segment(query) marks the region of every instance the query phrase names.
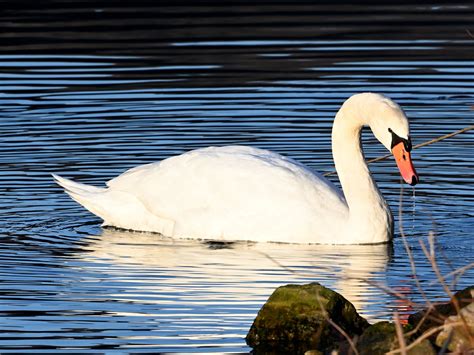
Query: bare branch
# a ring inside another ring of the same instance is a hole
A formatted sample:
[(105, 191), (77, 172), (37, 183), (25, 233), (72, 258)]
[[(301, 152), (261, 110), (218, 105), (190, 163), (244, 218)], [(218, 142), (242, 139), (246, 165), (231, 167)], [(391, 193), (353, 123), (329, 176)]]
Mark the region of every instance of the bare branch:
[[(444, 328), (444, 324), (435, 328), (432, 328), (428, 331), (423, 334), (413, 342), (406, 347), (404, 351), (409, 351), (424, 340), (435, 334), (440, 331)], [(401, 349), (396, 349), (387, 353), (387, 355), (390, 354), (399, 354), (401, 353)], [(458, 322), (454, 323), (451, 323), (451, 325), (460, 325), (461, 323), (462, 322)]]
[(402, 355), (406, 355), (407, 354), (406, 347), (406, 343), (405, 338), (403, 332), (402, 326), (401, 326), (398, 312), (394, 312), (394, 320), (397, 338), (399, 343), (400, 348), (400, 352)]

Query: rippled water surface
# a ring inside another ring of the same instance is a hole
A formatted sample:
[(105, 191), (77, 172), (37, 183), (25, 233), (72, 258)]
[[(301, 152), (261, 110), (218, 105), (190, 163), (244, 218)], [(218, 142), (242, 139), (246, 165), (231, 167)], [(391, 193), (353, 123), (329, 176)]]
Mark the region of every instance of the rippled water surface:
[[(0, 351), (99, 350), (193, 352), (247, 352), (244, 338), (259, 308), (278, 285), (318, 281), (341, 292), (371, 321), (391, 318), (395, 310), (405, 316), (424, 302), (399, 234), (391, 246), (359, 246), (343, 247), (240, 243), (224, 244), (169, 239), (152, 234), (100, 229), (100, 221), (67, 197), (49, 176), (52, 171), (96, 186), (130, 168), (208, 145), (244, 144), (272, 150), (291, 157), (322, 173), (333, 170), (329, 133), (334, 115), (343, 100), (355, 92), (372, 91), (385, 93), (402, 105), (410, 119), (414, 145), (473, 124), (474, 79), (472, 4), (459, 2), (442, 5), (384, 5), (377, 8), (349, 5), (273, 4), (230, 6), (152, 6), (135, 3), (133, 7), (114, 7), (87, 2), (67, 2), (31, 7), (2, 3), (0, 42)], [(428, 297), (437, 301), (447, 299), (420, 245), (432, 230), (436, 236), (436, 254), (441, 274), (446, 275), (474, 260), (473, 131), (414, 151), (413, 157), (422, 181), (415, 189), (403, 189), (402, 221), (414, 259), (418, 279)], [(371, 165), (371, 170), (396, 216), (399, 208), (400, 180), (393, 159)], [(367, 157), (376, 157), (386, 152), (367, 131), (363, 137)], [(450, 276), (446, 280), (454, 290), (474, 283), (474, 272), (468, 269), (460, 278)], [(385, 291), (386, 287), (404, 296), (403, 301)]]

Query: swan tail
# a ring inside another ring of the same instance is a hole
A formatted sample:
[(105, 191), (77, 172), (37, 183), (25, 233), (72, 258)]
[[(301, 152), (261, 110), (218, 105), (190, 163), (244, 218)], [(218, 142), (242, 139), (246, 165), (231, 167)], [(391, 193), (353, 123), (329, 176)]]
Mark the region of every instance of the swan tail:
[(55, 180), (65, 191), (70, 197), (95, 215), (103, 219), (103, 226), (112, 226), (129, 229), (158, 232), (168, 236), (173, 236), (174, 231), (175, 221), (171, 219), (153, 214), (132, 194), (122, 191), (110, 188), (100, 188), (75, 182), (52, 173)]
[(107, 189), (105, 188), (101, 188), (76, 182), (65, 178), (53, 173), (52, 175), (55, 180), (57, 184), (64, 188), (65, 192), (74, 200), (91, 212), (104, 220), (106, 219), (106, 211), (103, 207), (103, 202)]

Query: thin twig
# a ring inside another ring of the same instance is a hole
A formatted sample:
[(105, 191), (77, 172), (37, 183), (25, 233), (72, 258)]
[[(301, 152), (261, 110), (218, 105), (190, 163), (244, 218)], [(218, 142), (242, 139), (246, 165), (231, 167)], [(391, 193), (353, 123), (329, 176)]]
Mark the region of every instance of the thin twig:
[[(406, 347), (404, 351), (408, 351), (413, 348), (424, 340), (428, 338), (439, 331), (443, 330), (444, 326), (445, 325), (442, 325), (435, 328), (432, 328), (428, 331), (424, 333), (418, 338), (413, 342)], [(401, 349), (396, 349), (386, 353), (388, 354), (397, 354), (401, 353)], [(453, 322), (455, 323), (450, 323), (450, 325), (454, 326), (462, 324), (461, 322)]]
[(406, 355), (407, 354), (406, 347), (406, 343), (402, 327), (400, 323), (399, 315), (397, 311), (395, 311), (394, 314), (394, 320), (397, 338), (399, 343), (400, 349), (399, 349), (402, 355)]
[[(441, 277), (442, 280), (446, 280), (448, 278), (452, 276), (457, 276), (455, 275), (463, 273), (466, 271), (472, 268), (474, 268), (474, 262), (459, 268)], [(426, 285), (431, 286), (439, 281), (440, 280), (433, 280)]]
[[(466, 127), (457, 131), (441, 136), (425, 142), (413, 146), (413, 149), (417, 149), (446, 139), (468, 131), (474, 129), (474, 125), (473, 125)], [(367, 161), (368, 164), (384, 160), (392, 156), (392, 154), (387, 154), (385, 155), (377, 158), (371, 159)], [(333, 175), (337, 173), (336, 171), (332, 171), (330, 172), (324, 173), (323, 176), (328, 176)]]
[[(318, 293), (316, 298), (324, 317), (328, 323), (332, 326), (346, 339), (355, 355), (360, 355), (353, 340), (341, 327), (330, 318), (322, 302)], [(289, 272), (295, 274), (299, 274), (299, 273), (284, 265), (268, 254), (263, 252), (259, 253), (261, 254), (273, 262), (280, 267)]]
[(359, 353), (354, 342), (344, 329), (343, 329), (330, 318), (326, 309), (323, 304), (322, 300), (321, 300), (319, 292), (318, 292), (316, 296), (317, 301), (325, 319), (332, 326), (347, 340), (351, 348), (355, 355), (359, 355)]
[(377, 282), (372, 281), (367, 279), (362, 279), (362, 278), (359, 280), (364, 281), (368, 284), (377, 288), (383, 291), (388, 295), (391, 295), (400, 300), (406, 301), (407, 305), (415, 307), (419, 307), (421, 305), (412, 301), (403, 294), (396, 291), (388, 286), (383, 285)]
[(428, 251), (426, 245), (422, 240), (419, 241), (423, 251), (431, 264), (432, 268), (446, 293), (450, 298), (450, 300), (454, 307), (463, 327), (465, 331), (469, 336), (470, 340), (474, 343), (474, 334), (471, 334), (469, 327), (465, 318), (461, 312), (461, 308), (458, 299), (454, 296), (445, 282), (442, 276), (436, 261), (434, 249), (435, 249), (434, 243), (435, 235), (430, 231), (428, 238), (430, 251)]
[[(430, 231), (428, 237), (429, 251), (422, 239), (418, 241), (426, 257), (431, 264), (432, 268), (436, 275), (438, 280), (446, 293), (450, 299), (453, 299), (453, 295), (451, 291), (445, 282), (441, 274), (438, 266), (436, 260), (434, 249), (434, 234)], [(456, 311), (459, 312), (459, 305), (455, 305)]]
[(341, 335), (343, 335), (348, 342), (351, 348), (355, 355), (359, 355), (359, 353), (352, 338), (336, 323), (326, 314), (325, 313), (326, 319)]
[(434, 318), (434, 317), (431, 313), (431, 311), (434, 309), (434, 305), (431, 305), (426, 309), (421, 320), (419, 321), (414, 329), (406, 333), (408, 337), (418, 333), (419, 330), (424, 323), (428, 318), (438, 320), (436, 321), (443, 322), (444, 320), (445, 319), (440, 319)]

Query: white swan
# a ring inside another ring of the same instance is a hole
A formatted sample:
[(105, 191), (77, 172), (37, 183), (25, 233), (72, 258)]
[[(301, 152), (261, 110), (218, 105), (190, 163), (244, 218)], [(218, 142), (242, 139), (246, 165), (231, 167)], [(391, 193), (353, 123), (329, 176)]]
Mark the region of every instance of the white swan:
[(387, 97), (372, 93), (361, 93), (347, 99), (336, 115), (332, 132), (333, 157), (344, 195), (327, 179), (290, 159), (269, 151), (243, 146), (210, 147), (191, 151), (159, 162), (136, 167), (107, 182), (107, 188), (100, 188), (77, 183), (53, 174), (56, 180), (73, 199), (104, 220), (103, 225), (135, 230), (158, 232), (166, 236), (175, 237), (226, 240), (246, 240), (303, 243), (340, 244), (360, 244), (388, 242), (393, 236), (393, 217), (387, 204), (370, 174), (360, 144), (361, 128), (369, 124), (376, 138), (393, 153), (402, 176), (407, 183), (414, 185), (419, 181), (412, 164), (410, 154), (411, 147), (408, 122), (401, 108)]

